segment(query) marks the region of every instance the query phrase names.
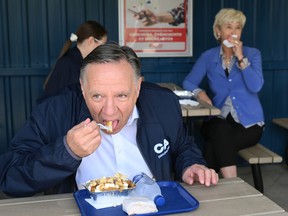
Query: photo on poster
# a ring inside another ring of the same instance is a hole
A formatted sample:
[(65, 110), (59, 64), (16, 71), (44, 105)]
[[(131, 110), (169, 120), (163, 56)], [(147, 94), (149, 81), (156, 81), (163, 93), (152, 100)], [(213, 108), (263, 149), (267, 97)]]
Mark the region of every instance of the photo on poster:
[(131, 47), (136, 52), (139, 57), (177, 57), (192, 56), (192, 8), (193, 10), (192, 0), (119, 0), (119, 44)]

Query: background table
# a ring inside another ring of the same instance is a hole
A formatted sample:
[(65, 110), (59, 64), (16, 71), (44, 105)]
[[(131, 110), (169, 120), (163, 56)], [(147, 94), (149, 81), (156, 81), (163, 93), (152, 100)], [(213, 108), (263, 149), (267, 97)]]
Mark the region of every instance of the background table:
[[(232, 179), (221, 179), (218, 185), (209, 187), (197, 184), (190, 186), (183, 184), (184, 188), (194, 196), (200, 203), (199, 208), (194, 211), (178, 214), (174, 214), (172, 215), (187, 216), (212, 216), (217, 215), (221, 216), (258, 215), (288, 216), (288, 213), (283, 210), (283, 209), (240, 178), (234, 178)], [(30, 216), (52, 216), (79, 216), (80, 214), (78, 207), (74, 199), (73, 194), (62, 194), (58, 195), (35, 196), (27, 198), (9, 199), (0, 200), (0, 215), (11, 216), (21, 216), (25, 215)]]
[[(199, 104), (197, 106), (185, 105), (181, 105), (182, 111), (182, 116), (185, 117), (190, 117), (205, 116), (209, 116), (214, 115), (212, 116), (218, 115), (220, 114), (220, 110), (217, 108), (208, 104), (203, 101), (198, 99)], [(173, 91), (176, 90), (183, 90), (182, 88), (177, 85), (173, 83), (156, 83), (161, 86), (169, 89)]]
[[(288, 130), (288, 118), (276, 118), (272, 119), (272, 122), (282, 128), (286, 130), (286, 133)], [(285, 150), (285, 159), (287, 166), (288, 164), (288, 138), (286, 138), (287, 140), (287, 142)], [(286, 134), (287, 136), (287, 132)]]

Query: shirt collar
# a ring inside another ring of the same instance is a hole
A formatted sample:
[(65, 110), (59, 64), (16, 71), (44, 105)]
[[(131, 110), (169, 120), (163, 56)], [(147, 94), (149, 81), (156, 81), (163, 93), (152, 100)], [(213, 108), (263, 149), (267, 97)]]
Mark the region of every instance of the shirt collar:
[(128, 125), (128, 126), (132, 124), (134, 120), (139, 118), (139, 113), (137, 108), (136, 105), (135, 105), (131, 114), (128, 120), (126, 125)]
[[(220, 46), (220, 51), (219, 55), (222, 59), (224, 56), (224, 54), (222, 46)], [(233, 58), (236, 57), (234, 53), (233, 55)]]
[(224, 53), (223, 54), (223, 49), (221, 45), (220, 47), (220, 52), (219, 56), (221, 57)]

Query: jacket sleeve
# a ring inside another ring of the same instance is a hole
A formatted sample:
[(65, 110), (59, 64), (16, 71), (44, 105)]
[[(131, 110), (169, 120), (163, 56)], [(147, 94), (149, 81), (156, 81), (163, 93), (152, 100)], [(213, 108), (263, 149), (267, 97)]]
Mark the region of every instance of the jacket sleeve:
[(264, 84), (264, 81), (262, 69), (262, 60), (260, 51), (254, 48), (250, 48), (248, 52), (247, 50), (247, 57), (250, 64), (249, 66), (245, 68), (242, 72), (243, 78), (248, 90), (251, 92), (256, 93), (258, 93), (262, 88)]
[(192, 91), (197, 88), (198, 88), (206, 74), (207, 63), (206, 59), (208, 58), (206, 56), (205, 58), (205, 53), (203, 53), (196, 62), (189, 74), (185, 77), (182, 84), (183, 88), (187, 90)]
[(189, 135), (189, 131), (187, 125), (183, 121), (181, 109), (178, 99), (172, 91), (169, 96), (168, 95), (164, 98), (169, 104), (169, 108), (168, 112), (163, 121), (163, 124), (167, 133), (171, 137), (172, 157), (174, 162), (174, 168), (177, 180), (182, 180), (182, 175), (185, 169), (190, 166), (194, 164), (201, 164), (206, 165), (206, 163), (202, 156), (202, 153), (195, 143), (194, 141), (194, 137)]
[(57, 61), (50, 75), (49, 79), (46, 84), (45, 89), (45, 94), (47, 95), (51, 95), (55, 94), (70, 84), (76, 83), (79, 81), (80, 67), (81, 66), (76, 59), (72, 59), (74, 58), (68, 56), (64, 56)]
[[(61, 182), (74, 173), (81, 162), (71, 156), (64, 146), (63, 139), (69, 127), (67, 123), (61, 123), (61, 121), (66, 122), (60, 117), (55, 115), (55, 113), (50, 114), (46, 113), (42, 108), (37, 108), (26, 122), (22, 128), (11, 141), (11, 150), (8, 152), (0, 156), (1, 163), (0, 167), (1, 173), (0, 180), (1, 190), (5, 193), (12, 196), (29, 196), (43, 191)], [(59, 128), (62, 128), (61, 133), (56, 133)], [(49, 133), (45, 128), (50, 128)], [(57, 121), (51, 119), (59, 119)]]
[(184, 171), (190, 166), (194, 164), (200, 164), (207, 165), (206, 162), (203, 157), (201, 151), (196, 144), (194, 140), (194, 137), (189, 135), (188, 128), (185, 123), (184, 123), (180, 120), (177, 129), (178, 127), (178, 134), (176, 143), (177, 147), (173, 154), (174, 154), (175, 160), (176, 179), (182, 181), (182, 176)]
[[(171, 90), (154, 85), (147, 86), (147, 83), (143, 82), (141, 87), (141, 91), (138, 99), (137, 106), (139, 113), (137, 140), (141, 152), (154, 176), (159, 181), (172, 180), (182, 180), (182, 174), (185, 169), (193, 164), (206, 164), (200, 151), (194, 141), (193, 137), (189, 136), (188, 130), (185, 123), (184, 125), (180, 104), (177, 97)], [(160, 144), (163, 147), (161, 152), (156, 152), (154, 148)]]

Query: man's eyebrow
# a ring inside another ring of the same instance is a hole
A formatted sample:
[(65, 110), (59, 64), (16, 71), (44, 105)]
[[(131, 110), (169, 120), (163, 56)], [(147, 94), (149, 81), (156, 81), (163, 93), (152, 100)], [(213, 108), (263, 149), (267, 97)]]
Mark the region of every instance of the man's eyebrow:
[(118, 95), (121, 94), (127, 94), (127, 95), (131, 93), (131, 90), (127, 90), (129, 91), (122, 91), (117, 93)]

